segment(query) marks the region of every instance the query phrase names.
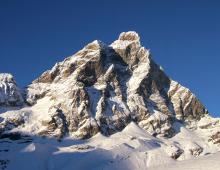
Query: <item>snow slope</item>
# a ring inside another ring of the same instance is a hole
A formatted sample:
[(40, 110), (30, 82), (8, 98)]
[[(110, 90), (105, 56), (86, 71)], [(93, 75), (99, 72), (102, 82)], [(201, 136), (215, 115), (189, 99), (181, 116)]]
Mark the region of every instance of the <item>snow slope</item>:
[(176, 163), (161, 166), (154, 168), (149, 168), (149, 170), (219, 170), (220, 168), (220, 152), (219, 152), (212, 155), (205, 156), (195, 159), (188, 160), (179, 162), (174, 162)]
[[(151, 170), (166, 170), (178, 168), (180, 170), (186, 169), (199, 170), (218, 170), (220, 164), (219, 159), (220, 154), (218, 153), (206, 156), (202, 156), (197, 159), (193, 158), (186, 161), (181, 161), (175, 160), (170, 157), (170, 154), (176, 150), (167, 143), (174, 144), (178, 142), (173, 139), (167, 141), (153, 137), (133, 122), (131, 122), (124, 130), (108, 137), (104, 136), (100, 133), (87, 140), (79, 140), (71, 138), (66, 138), (61, 141), (51, 138), (43, 138), (35, 136), (29, 137), (23, 137), (20, 139), (12, 141), (6, 138), (1, 140), (0, 149), (0, 160), (10, 160), (7, 164), (7, 170), (13, 170), (17, 169), (26, 170), (70, 170), (74, 169), (81, 170), (90, 170), (92, 169), (97, 170), (102, 169), (109, 170), (113, 169), (118, 170), (150, 169)], [(193, 142), (202, 143), (198, 136), (193, 136), (195, 137)], [(180, 132), (180, 133), (184, 139), (189, 135), (184, 132)], [(188, 143), (186, 141), (182, 141), (181, 146)], [(217, 152), (217, 148), (212, 148), (212, 152)], [(0, 168), (4, 169), (2, 165), (0, 165)], [(211, 154), (208, 152), (203, 155)]]

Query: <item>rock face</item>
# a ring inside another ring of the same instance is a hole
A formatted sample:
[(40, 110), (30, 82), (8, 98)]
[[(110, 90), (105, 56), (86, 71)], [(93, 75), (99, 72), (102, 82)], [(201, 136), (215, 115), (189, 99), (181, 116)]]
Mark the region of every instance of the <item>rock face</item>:
[[(150, 52), (145, 48), (141, 44), (139, 35), (135, 32), (125, 32), (120, 34), (119, 38), (110, 45), (106, 45), (99, 41), (94, 41), (72, 56), (67, 58), (63, 61), (56, 64), (52, 69), (45, 72), (27, 88), (26, 100), (30, 105), (34, 105), (44, 98), (49, 98), (50, 109), (48, 105), (48, 113), (51, 108), (57, 108), (50, 120), (42, 124), (54, 132), (59, 127), (58, 136), (62, 136), (67, 133), (82, 138), (88, 138), (99, 132), (105, 135), (109, 135), (123, 129), (129, 122), (133, 121), (148, 132), (155, 136), (172, 137), (176, 132), (173, 126), (173, 122), (178, 121), (185, 123), (189, 125), (205, 116), (208, 112), (205, 108), (192, 92), (178, 83), (170, 79), (159, 66), (152, 59)], [(21, 101), (21, 97), (16, 91), (9, 95), (16, 96), (16, 98), (4, 100), (4, 103), (11, 102), (16, 103)], [(13, 82), (12, 87), (16, 89)], [(44, 131), (43, 134), (49, 134)]]
[(24, 101), (20, 91), (17, 86), (15, 81), (12, 75), (10, 74), (4, 73), (0, 73), (0, 106), (22, 106)]

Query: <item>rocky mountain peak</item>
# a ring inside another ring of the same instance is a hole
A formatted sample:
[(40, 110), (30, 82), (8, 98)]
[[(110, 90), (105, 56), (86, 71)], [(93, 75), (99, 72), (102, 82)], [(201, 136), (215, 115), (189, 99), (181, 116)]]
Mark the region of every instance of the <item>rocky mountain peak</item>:
[(0, 82), (11, 83), (15, 83), (14, 79), (12, 75), (8, 73), (0, 73)]
[(138, 33), (137, 33), (134, 31), (129, 31), (127, 32), (122, 32), (119, 36), (118, 40), (125, 41), (140, 41), (140, 37), (139, 37)]
[[(135, 32), (129, 31), (120, 34), (119, 38), (110, 45), (106, 45), (100, 41), (95, 40), (87, 45), (81, 50), (75, 54), (56, 64), (52, 69), (45, 72), (27, 88), (26, 102), (34, 106), (44, 100), (48, 100), (48, 109), (45, 114), (56, 115), (57, 119), (53, 119), (53, 124), (59, 124), (54, 120), (59, 120), (61, 125), (53, 126), (52, 130), (47, 130), (39, 132), (41, 134), (53, 134), (55, 130), (59, 127), (67, 130), (60, 130), (58, 136), (62, 136), (68, 134), (84, 138), (88, 138), (99, 132), (105, 135), (109, 135), (123, 129), (129, 122), (133, 121), (152, 135), (170, 137), (176, 134), (173, 123), (177, 121), (181, 121), (190, 125), (207, 114), (207, 110), (191, 91), (168, 77), (158, 64), (154, 62), (149, 51), (145, 47), (141, 46), (139, 35)], [(43, 124), (51, 127), (51, 122), (45, 120)]]
[[(138, 34), (137, 33), (133, 31), (128, 31), (130, 32), (125, 32), (121, 33), (118, 39), (119, 40), (114, 41), (110, 46), (114, 49), (116, 53), (120, 55), (120, 56), (130, 67), (131, 68), (139, 62), (139, 60), (143, 60), (143, 58), (148, 57), (148, 50), (147, 50), (143, 47), (142, 49), (141, 47), (140, 38)], [(144, 54), (141, 53), (146, 53)]]
[(18, 106), (23, 105), (24, 100), (21, 94), (21, 92), (17, 86), (15, 81), (12, 75), (8, 73), (0, 73), (0, 105), (5, 106)]
[(106, 46), (102, 41), (98, 40), (95, 40), (84, 47), (87, 49), (94, 50), (98, 50), (104, 48)]

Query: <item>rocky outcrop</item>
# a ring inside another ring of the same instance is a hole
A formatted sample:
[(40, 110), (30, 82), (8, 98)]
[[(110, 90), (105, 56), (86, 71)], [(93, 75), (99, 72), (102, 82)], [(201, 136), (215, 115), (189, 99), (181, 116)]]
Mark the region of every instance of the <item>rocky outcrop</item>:
[(52, 136), (57, 138), (60, 139), (68, 132), (67, 123), (66, 118), (62, 111), (58, 108), (55, 108), (53, 107), (49, 109), (50, 117), (50, 119), (46, 121), (42, 121), (42, 126), (46, 126), (47, 128), (42, 131), (39, 132), (40, 135), (45, 136)]
[(23, 105), (24, 100), (23, 99), (21, 92), (17, 86), (15, 81), (12, 75), (7, 73), (0, 73), (0, 106), (19, 106)]
[[(206, 109), (191, 91), (178, 83), (170, 79), (164, 72), (161, 67), (154, 62), (149, 51), (141, 45), (140, 38), (137, 32), (127, 32), (121, 33), (118, 39), (108, 46), (99, 41), (94, 41), (72, 56), (67, 58), (63, 61), (56, 64), (52, 69), (45, 72), (27, 88), (27, 96), (26, 100), (30, 105), (34, 105), (38, 101), (45, 97), (49, 97), (53, 107), (62, 111), (61, 118), (58, 113), (51, 117), (51, 121), (47, 122), (48, 130), (53, 131), (60, 128), (58, 136), (62, 136), (67, 133), (83, 138), (88, 138), (99, 132), (108, 135), (121, 130), (131, 121), (135, 121), (145, 130), (155, 136), (172, 137), (176, 132), (173, 127), (173, 122), (179, 120), (189, 124), (200, 119), (208, 113)], [(59, 126), (57, 122), (62, 122)], [(42, 134), (51, 134), (45, 132)]]
[(172, 158), (176, 160), (177, 159), (183, 154), (184, 150), (174, 145), (171, 145), (167, 146), (167, 148), (165, 150), (168, 155)]
[(212, 143), (216, 144), (220, 145), (220, 131), (217, 132), (211, 135), (209, 141), (214, 142)]

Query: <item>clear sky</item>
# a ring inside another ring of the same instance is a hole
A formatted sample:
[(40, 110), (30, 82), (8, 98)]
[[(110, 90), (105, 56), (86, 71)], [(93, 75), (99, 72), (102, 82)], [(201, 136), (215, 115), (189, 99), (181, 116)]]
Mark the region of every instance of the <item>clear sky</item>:
[(72, 55), (88, 43), (96, 39), (98, 39), (108, 44), (117, 38), (120, 32), (134, 30), (140, 34), (143, 45), (151, 50), (154, 60), (163, 67), (168, 75), (182, 84), (190, 88), (200, 99), (214, 116), (220, 116), (220, 27), (220, 1), (216, 0), (186, 0), (182, 1), (178, 0), (93, 0), (50, 0), (0, 0), (0, 72), (9, 72), (13, 74), (20, 87), (25, 86), (38, 76), (44, 71), (51, 68), (57, 61), (61, 61), (66, 57)]

